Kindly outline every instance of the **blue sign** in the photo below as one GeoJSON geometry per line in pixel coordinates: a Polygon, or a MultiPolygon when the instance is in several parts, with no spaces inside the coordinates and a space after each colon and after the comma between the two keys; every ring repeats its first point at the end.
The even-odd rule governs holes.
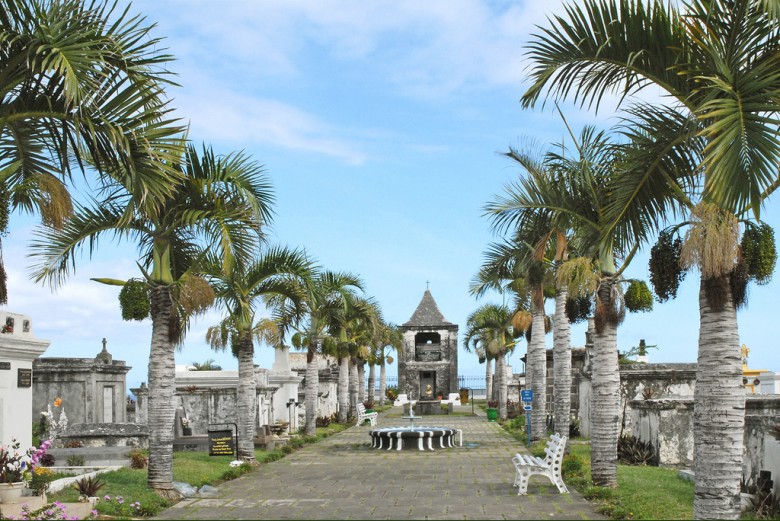
{"type": "Polygon", "coordinates": [[[529,402],[533,401],[533,391],[529,389],[524,389],[526,390],[521,390],[521,400],[524,402],[529,402]]]}
{"type": "Polygon", "coordinates": [[[532,406],[530,405],[524,405],[524,410],[526,411],[530,411],[532,410],[532,406]]]}

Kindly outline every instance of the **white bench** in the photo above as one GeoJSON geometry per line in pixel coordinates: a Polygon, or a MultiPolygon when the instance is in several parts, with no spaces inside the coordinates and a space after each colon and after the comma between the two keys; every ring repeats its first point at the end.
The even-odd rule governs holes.
{"type": "Polygon", "coordinates": [[[553,434],[550,438],[545,449],[546,455],[545,460],[531,455],[516,454],[512,460],[516,470],[514,485],[519,487],[518,491],[518,495],[526,495],[529,478],[533,475],[542,475],[547,477],[558,489],[560,493],[569,493],[562,479],[561,470],[564,453],[567,437],[553,434]]]}
{"type": "Polygon", "coordinates": [[[371,426],[375,426],[377,424],[378,414],[377,412],[373,412],[367,413],[366,410],[365,405],[361,403],[357,403],[357,424],[355,424],[359,426],[363,424],[365,420],[369,420],[371,426]]]}

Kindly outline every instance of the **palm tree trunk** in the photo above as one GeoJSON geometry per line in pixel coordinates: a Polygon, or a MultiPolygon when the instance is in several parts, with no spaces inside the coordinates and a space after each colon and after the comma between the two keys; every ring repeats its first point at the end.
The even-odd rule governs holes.
{"type": "Polygon", "coordinates": [[[490,358],[486,358],[485,362],[486,366],[486,400],[493,400],[492,394],[493,388],[493,379],[491,362],[492,362],[490,358]]]}
{"type": "Polygon", "coordinates": [[[369,403],[373,404],[375,396],[375,386],[376,382],[375,371],[375,364],[371,363],[369,366],[369,372],[367,388],[368,394],[368,399],[369,403]]]}
{"type": "Polygon", "coordinates": [[[151,290],[152,320],[152,334],[148,372],[149,386],[148,402],[149,443],[148,484],[161,497],[172,499],[180,497],[173,485],[173,448],[175,409],[175,366],[174,345],[170,338],[169,328],[171,319],[172,303],[169,285],[154,285],[151,290]]]}
{"type": "Polygon", "coordinates": [[[256,387],[253,358],[254,350],[252,336],[246,332],[242,336],[238,356],[238,365],[239,379],[237,393],[237,411],[238,439],[237,454],[239,459],[252,464],[257,464],[254,451],[254,440],[256,433],[256,387]]]}
{"type": "Polygon", "coordinates": [[[358,377],[357,364],[355,358],[350,358],[349,375],[349,398],[350,414],[355,414],[358,397],[358,377]]]}
{"type": "MultiPolygon", "coordinates": [[[[607,318],[600,333],[597,328],[594,337],[594,353],[592,367],[592,387],[590,415],[591,425],[591,475],[594,485],[613,487],[617,487],[617,446],[620,424],[620,378],[617,348],[617,326],[607,318]]],[[[602,282],[598,291],[598,297],[604,309],[611,309],[611,282],[602,282]]]]}
{"type": "Polygon", "coordinates": [[[526,373],[531,376],[530,388],[533,392],[533,410],[531,424],[531,438],[537,440],[546,438],[547,434],[546,417],[546,382],[547,364],[545,342],[545,319],[543,301],[540,306],[538,302],[533,305],[531,337],[528,348],[526,373]]]}
{"type": "Polygon", "coordinates": [[[365,361],[358,359],[357,369],[358,397],[358,403],[365,403],[366,399],[365,368],[365,361]]]}
{"type": "Polygon", "coordinates": [[[554,395],[554,431],[563,436],[568,436],[571,417],[571,387],[572,381],[570,339],[570,323],[565,312],[565,306],[568,294],[567,290],[563,288],[558,290],[556,294],[553,341],[554,395]]]}
{"type": "Polygon", "coordinates": [[[380,362],[380,387],[379,392],[380,396],[379,400],[380,405],[384,405],[386,400],[386,393],[387,389],[386,382],[386,362],[383,356],[380,362]]]}
{"type": "Polygon", "coordinates": [[[349,410],[349,356],[344,356],[339,358],[338,397],[338,419],[339,423],[346,423],[349,410]]]}
{"type": "Polygon", "coordinates": [[[312,436],[316,434],[316,421],[318,409],[318,395],[319,381],[317,351],[317,340],[313,338],[310,342],[307,353],[306,385],[305,388],[305,431],[306,435],[312,436]]]}
{"type": "Polygon", "coordinates": [[[700,317],[700,329],[697,371],[694,395],[694,466],[695,478],[694,519],[736,519],[740,518],[739,483],[742,471],[744,432],[745,392],[741,385],[742,373],[737,319],[730,295],[724,308],[718,311],[711,308],[706,297],[703,280],[699,295],[700,317]]]}
{"type": "Polygon", "coordinates": [[[498,394],[498,412],[500,420],[506,420],[507,416],[507,397],[506,374],[506,354],[504,350],[497,355],[496,362],[496,367],[498,394]]]}

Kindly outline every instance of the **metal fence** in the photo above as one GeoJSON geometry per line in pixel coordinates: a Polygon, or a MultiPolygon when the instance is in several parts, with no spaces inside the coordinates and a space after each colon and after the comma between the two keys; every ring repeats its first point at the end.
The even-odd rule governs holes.
{"type": "MultiPolygon", "coordinates": [[[[458,375],[458,387],[471,389],[474,397],[482,399],[485,398],[486,393],[485,382],[485,376],[458,375]]],[[[393,387],[398,385],[398,376],[389,376],[385,378],[387,387],[393,387]]],[[[379,391],[379,379],[377,376],[375,383],[375,395],[378,395],[379,391]]]]}

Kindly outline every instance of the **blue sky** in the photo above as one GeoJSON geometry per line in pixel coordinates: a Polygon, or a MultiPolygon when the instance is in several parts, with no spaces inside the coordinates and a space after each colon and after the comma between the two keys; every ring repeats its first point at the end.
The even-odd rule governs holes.
{"type": "MultiPolygon", "coordinates": [[[[494,238],[482,209],[520,171],[497,153],[532,138],[544,147],[563,138],[565,127],[550,106],[524,111],[517,102],[526,87],[523,48],[536,24],[544,24],[545,15],[561,10],[554,2],[407,1],[345,2],[137,1],[131,9],[144,14],[177,60],[170,65],[182,87],[169,90],[180,116],[189,121],[192,141],[210,143],[219,154],[242,150],[264,165],[276,191],[276,216],[271,234],[273,242],[304,248],[326,268],[356,272],[365,279],[367,293],[379,300],[387,320],[401,324],[410,318],[429,281],[432,293],[445,317],[465,329],[466,317],[479,303],[467,293],[469,281],[479,268],[485,246],[494,238]]],[[[121,322],[116,289],[88,281],[90,277],[129,278],[138,274],[133,245],[103,242],[97,256],[81,258],[76,274],[55,293],[28,280],[26,252],[34,219],[14,214],[9,235],[3,241],[5,262],[9,273],[9,311],[32,315],[35,334],[52,342],[45,356],[95,356],[105,336],[112,355],[134,367],[127,378],[129,388],[146,380],[151,322],[121,322]]],[[[618,334],[619,350],[627,350],[642,340],[660,347],[650,353],[652,362],[696,362],[698,330],[698,274],[690,273],[676,301],[657,306],[652,313],[628,316],[618,334]]],[[[778,326],[773,318],[777,286],[775,282],[763,287],[752,286],[748,308],[739,314],[741,339],[750,349],[750,367],[778,369],[774,352],[778,326]]],[[[227,370],[238,366],[229,354],[213,353],[204,342],[205,329],[219,320],[217,311],[195,322],[176,361],[183,364],[214,358],[227,370]]],[[[609,101],[597,115],[564,105],[568,120],[577,132],[585,123],[607,128],[617,121],[609,101]]],[[[460,374],[481,376],[485,369],[460,348],[460,374]]],[[[647,279],[647,254],[637,256],[626,275],[647,279]]],[[[274,358],[269,348],[261,347],[255,362],[269,368],[274,358]]],[[[522,370],[523,341],[509,362],[517,371],[522,370]]],[[[583,346],[584,326],[573,327],[572,345],[583,346]]],[[[763,216],[776,228],[777,212],[769,205],[763,216]]]]}

